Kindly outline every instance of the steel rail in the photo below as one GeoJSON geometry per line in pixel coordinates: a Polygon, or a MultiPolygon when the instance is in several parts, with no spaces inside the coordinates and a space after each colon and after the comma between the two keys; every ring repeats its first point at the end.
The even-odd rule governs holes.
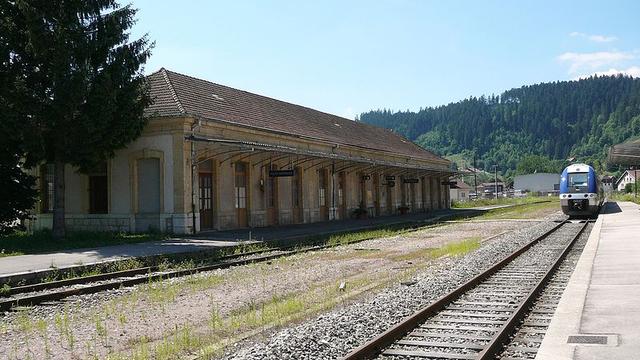
{"type": "Polygon", "coordinates": [[[384,332],[375,337],[366,343],[355,349],[341,359],[345,360],[369,359],[374,357],[397,340],[403,337],[429,318],[443,309],[453,301],[468,291],[474,288],[479,284],[536,244],[550,235],[566,224],[569,220],[564,220],[552,228],[504,258],[451,292],[441,297],[429,305],[424,307],[413,314],[405,318],[384,332]]]}
{"type": "MultiPolygon", "coordinates": [[[[153,281],[191,275],[196,273],[267,261],[277,258],[312,251],[321,250],[341,245],[339,244],[312,245],[299,249],[300,244],[296,244],[235,254],[222,257],[215,263],[199,267],[152,274],[153,270],[158,272],[157,267],[147,267],[89,276],[44,283],[40,283],[7,289],[4,293],[9,295],[53,289],[66,286],[87,284],[93,282],[114,279],[121,277],[149,274],[147,276],[131,279],[120,279],[105,283],[41,294],[30,295],[19,298],[10,298],[0,299],[0,311],[7,311],[18,306],[34,306],[44,302],[61,300],[70,296],[91,294],[153,281]],[[240,257],[276,251],[280,253],[246,259],[233,260],[240,257]]],[[[415,231],[441,221],[409,221],[404,224],[406,231],[415,231]]],[[[348,243],[353,244],[372,239],[376,237],[367,237],[348,243]]]]}
{"type": "Polygon", "coordinates": [[[563,261],[576,241],[578,240],[590,222],[585,220],[584,224],[577,233],[565,247],[562,252],[548,269],[545,275],[530,292],[498,332],[486,346],[478,355],[477,359],[486,360],[495,358],[503,348],[503,346],[509,342],[509,338],[528,313],[530,307],[538,297],[563,261]]]}
{"type": "MultiPolygon", "coordinates": [[[[3,290],[2,295],[6,297],[26,293],[53,289],[67,286],[83,284],[100,281],[115,279],[116,278],[148,274],[160,270],[160,266],[148,266],[138,268],[104,273],[93,275],[76,277],[67,279],[45,282],[13,287],[3,290]]],[[[233,259],[245,256],[249,256],[267,252],[279,251],[283,249],[263,249],[222,256],[215,259],[221,261],[233,259]]]]}

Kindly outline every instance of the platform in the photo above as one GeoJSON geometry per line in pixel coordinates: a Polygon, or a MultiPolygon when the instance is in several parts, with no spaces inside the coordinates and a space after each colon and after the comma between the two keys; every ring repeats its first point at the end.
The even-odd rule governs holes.
{"type": "Polygon", "coordinates": [[[611,202],[606,204],[589,237],[587,244],[564,292],[556,312],[535,359],[552,360],[574,359],[579,360],[604,359],[640,359],[640,206],[630,202],[611,202]]]}

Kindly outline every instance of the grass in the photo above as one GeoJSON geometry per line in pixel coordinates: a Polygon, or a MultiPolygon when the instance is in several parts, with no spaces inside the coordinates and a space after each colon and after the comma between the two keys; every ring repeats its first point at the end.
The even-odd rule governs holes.
{"type": "Polygon", "coordinates": [[[132,233],[110,232],[76,231],[69,231],[65,239],[60,241],[53,240],[51,230],[41,230],[32,233],[22,232],[16,232],[12,234],[0,236],[0,257],[39,253],[80,248],[95,247],[135,243],[167,239],[169,235],[161,233],[132,233]]]}
{"type": "Polygon", "coordinates": [[[438,248],[430,248],[422,249],[402,255],[392,256],[392,259],[396,261],[406,261],[418,259],[435,259],[446,256],[455,257],[464,255],[480,247],[481,243],[481,237],[477,236],[473,236],[456,242],[450,243],[438,248]]]}
{"type": "Polygon", "coordinates": [[[541,216],[548,215],[549,213],[560,209],[559,198],[553,197],[548,202],[536,203],[529,203],[521,206],[515,207],[493,209],[476,218],[481,220],[490,219],[529,219],[541,216]]]}
{"type": "MultiPolygon", "coordinates": [[[[406,255],[418,260],[413,268],[397,273],[382,274],[376,278],[370,274],[358,274],[344,279],[346,286],[346,291],[341,290],[338,283],[331,281],[313,285],[305,291],[273,296],[269,299],[260,302],[250,301],[240,308],[236,309],[225,315],[221,314],[218,305],[214,302],[210,303],[209,315],[205,328],[195,328],[193,324],[186,323],[176,327],[167,337],[154,341],[144,337],[137,340],[131,354],[112,354],[110,359],[174,359],[189,354],[198,354],[204,358],[219,356],[225,347],[247,336],[251,336],[272,327],[276,327],[298,321],[314,314],[329,310],[362,293],[395,282],[405,280],[413,274],[421,264],[445,256],[462,256],[480,247],[480,237],[471,237],[461,241],[430,249],[425,252],[418,250],[406,255]]],[[[157,282],[147,288],[143,297],[168,304],[175,295],[175,291],[157,282]],[[159,293],[172,294],[158,297],[159,293]]],[[[191,286],[196,283],[195,290],[209,281],[222,281],[218,276],[214,276],[215,280],[197,277],[191,278],[191,286]]]]}
{"type": "Polygon", "coordinates": [[[502,198],[480,199],[469,201],[458,202],[454,201],[451,208],[468,208],[485,206],[498,205],[512,205],[529,204],[537,202],[544,201],[550,199],[550,197],[542,197],[526,196],[528,197],[514,198],[502,198]]]}
{"type": "Polygon", "coordinates": [[[637,204],[640,204],[640,195],[636,198],[634,193],[626,193],[614,192],[609,195],[609,200],[616,201],[626,201],[633,202],[637,204]]]}

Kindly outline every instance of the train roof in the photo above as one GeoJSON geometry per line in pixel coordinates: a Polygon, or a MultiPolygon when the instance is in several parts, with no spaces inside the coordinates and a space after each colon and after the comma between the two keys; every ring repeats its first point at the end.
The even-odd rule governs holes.
{"type": "Polygon", "coordinates": [[[582,172],[592,172],[596,171],[589,165],[585,164],[572,164],[568,166],[564,169],[569,173],[582,172]]]}

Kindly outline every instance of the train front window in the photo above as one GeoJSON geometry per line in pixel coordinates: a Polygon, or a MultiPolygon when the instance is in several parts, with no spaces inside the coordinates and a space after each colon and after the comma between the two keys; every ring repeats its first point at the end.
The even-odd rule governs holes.
{"type": "Polygon", "coordinates": [[[569,191],[574,193],[579,192],[587,192],[588,182],[588,173],[573,173],[568,175],[568,179],[569,191]]]}

